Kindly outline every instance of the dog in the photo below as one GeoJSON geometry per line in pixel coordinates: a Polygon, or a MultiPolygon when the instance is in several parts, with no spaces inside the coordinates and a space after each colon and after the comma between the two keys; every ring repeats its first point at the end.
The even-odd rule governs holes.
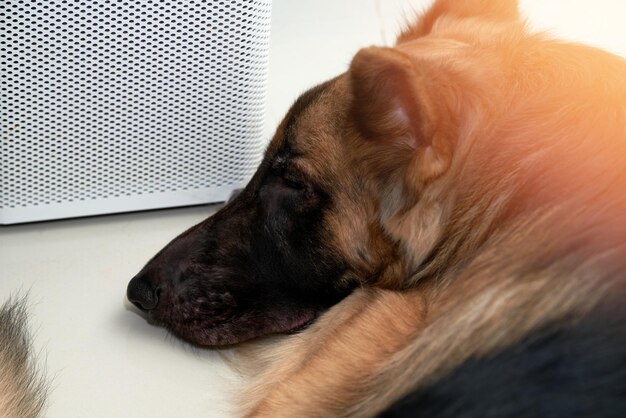
{"type": "Polygon", "coordinates": [[[356,53],[347,71],[300,96],[281,122],[255,175],[241,194],[207,220],[182,233],[154,257],[128,284],[127,298],[181,338],[206,347],[239,345],[254,353],[255,372],[241,402],[244,417],[414,416],[447,417],[626,417],[626,83],[626,60],[596,49],[555,40],[543,34],[530,33],[512,0],[438,0],[401,33],[394,47],[368,47],[356,53]],[[278,334],[287,336],[269,341],[258,338],[278,334]]]}
{"type": "Polygon", "coordinates": [[[27,325],[27,311],[25,298],[15,298],[7,301],[0,308],[0,417],[9,417],[32,418],[41,416],[45,408],[48,389],[48,382],[32,351],[31,340],[27,325]]]}

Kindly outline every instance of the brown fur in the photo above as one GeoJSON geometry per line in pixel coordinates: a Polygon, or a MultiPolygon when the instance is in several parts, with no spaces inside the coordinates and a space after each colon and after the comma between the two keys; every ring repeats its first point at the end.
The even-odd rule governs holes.
{"type": "Polygon", "coordinates": [[[566,44],[528,33],[518,18],[514,1],[440,1],[400,36],[396,48],[369,48],[357,53],[347,73],[332,81],[329,90],[304,112],[294,129],[299,156],[294,163],[302,172],[337,191],[333,211],[324,220],[336,250],[347,256],[353,269],[347,275],[360,279],[363,287],[335,306],[304,332],[258,350],[255,359],[265,366],[246,393],[244,410],[247,416],[372,416],[414,389],[437,379],[470,357],[483,356],[513,344],[540,326],[554,322],[575,321],[614,288],[626,282],[626,67],[625,61],[588,47],[566,44]]]}

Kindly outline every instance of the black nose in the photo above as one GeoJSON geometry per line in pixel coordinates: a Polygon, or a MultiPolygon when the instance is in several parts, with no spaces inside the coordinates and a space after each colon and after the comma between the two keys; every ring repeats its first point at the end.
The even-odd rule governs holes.
{"type": "Polygon", "coordinates": [[[128,285],[127,290],[127,299],[142,310],[152,310],[157,307],[159,299],[159,289],[153,285],[141,275],[138,275],[133,278],[128,285]]]}

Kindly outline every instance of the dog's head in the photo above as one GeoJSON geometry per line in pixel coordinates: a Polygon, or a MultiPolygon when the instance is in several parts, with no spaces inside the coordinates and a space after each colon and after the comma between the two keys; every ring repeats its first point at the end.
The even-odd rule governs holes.
{"type": "Polygon", "coordinates": [[[349,83],[347,77],[340,77],[310,90],[298,99],[280,125],[259,168],[245,189],[213,216],[183,233],[159,252],[129,284],[128,297],[134,303],[182,337],[202,345],[232,344],[265,334],[292,332],[303,327],[325,310],[345,297],[353,288],[384,274],[399,256],[397,244],[384,233],[376,219],[376,200],[368,192],[367,180],[354,164],[351,142],[360,140],[356,125],[352,127],[349,83]]]}
{"type": "Polygon", "coordinates": [[[278,128],[258,170],[241,194],[210,218],[183,233],[160,251],[128,285],[128,298],[183,338],[208,346],[230,344],[272,333],[297,331],[359,286],[404,287],[406,277],[420,267],[441,236],[442,218],[446,211],[441,195],[453,163],[466,101],[486,92],[484,76],[494,88],[502,81],[497,71],[498,59],[489,54],[489,34],[517,18],[515,1],[439,1],[402,35],[396,48],[367,48],[356,54],[347,73],[311,89],[296,101],[278,128]],[[474,33],[475,27],[461,22],[482,20],[493,29],[487,34],[474,33]],[[479,60],[472,48],[486,49],[479,60]],[[457,22],[449,32],[444,27],[451,22],[457,22]]]}

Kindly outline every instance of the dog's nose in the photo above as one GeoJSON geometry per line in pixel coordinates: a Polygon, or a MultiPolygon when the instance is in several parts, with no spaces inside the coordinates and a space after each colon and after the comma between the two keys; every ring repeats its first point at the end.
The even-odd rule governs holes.
{"type": "Polygon", "coordinates": [[[129,282],[127,289],[127,299],[142,310],[152,310],[157,307],[159,299],[158,287],[156,287],[141,275],[137,275],[129,282]]]}

